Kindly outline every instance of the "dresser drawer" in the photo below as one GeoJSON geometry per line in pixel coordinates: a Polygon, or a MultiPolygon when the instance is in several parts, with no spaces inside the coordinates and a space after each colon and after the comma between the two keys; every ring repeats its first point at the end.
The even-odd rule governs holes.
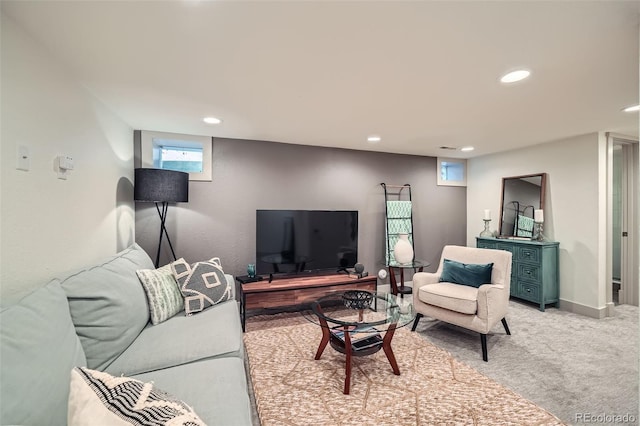
{"type": "Polygon", "coordinates": [[[517,294],[514,294],[514,296],[527,300],[534,302],[539,302],[540,298],[540,286],[536,283],[529,282],[523,281],[518,281],[517,286],[517,294]]]}
{"type": "Polygon", "coordinates": [[[479,240],[477,243],[477,247],[479,248],[492,249],[496,249],[496,244],[492,242],[483,241],[479,240]]]}
{"type": "Polygon", "coordinates": [[[520,280],[521,279],[539,282],[541,277],[541,266],[538,264],[533,264],[521,262],[515,263],[515,275],[516,279],[520,280]]]}
{"type": "Polygon", "coordinates": [[[514,255],[516,261],[523,261],[535,263],[540,263],[541,259],[541,250],[539,247],[529,246],[517,246],[514,255]]]}
{"type": "Polygon", "coordinates": [[[501,250],[503,250],[511,252],[514,257],[515,255],[515,247],[512,245],[514,244],[498,242],[500,243],[497,243],[495,248],[501,250]]]}

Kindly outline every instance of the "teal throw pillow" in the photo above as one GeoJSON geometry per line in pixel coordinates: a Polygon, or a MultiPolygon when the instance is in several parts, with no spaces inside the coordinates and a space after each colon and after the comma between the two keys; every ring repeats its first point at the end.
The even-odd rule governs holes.
{"type": "Polygon", "coordinates": [[[439,281],[471,286],[477,288],[482,284],[491,283],[491,279],[493,263],[485,264],[466,264],[448,259],[444,259],[442,273],[439,281]]]}

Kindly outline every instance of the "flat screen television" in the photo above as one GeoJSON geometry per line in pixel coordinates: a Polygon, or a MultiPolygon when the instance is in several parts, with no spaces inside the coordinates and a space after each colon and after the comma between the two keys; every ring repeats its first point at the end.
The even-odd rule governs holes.
{"type": "Polygon", "coordinates": [[[354,267],[358,256],[358,211],[304,210],[256,210],[256,271],[257,275],[305,273],[327,273],[354,267]]]}

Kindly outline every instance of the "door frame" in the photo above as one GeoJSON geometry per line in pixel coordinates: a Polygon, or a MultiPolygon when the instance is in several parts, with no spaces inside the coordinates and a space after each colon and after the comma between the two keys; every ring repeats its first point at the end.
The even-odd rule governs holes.
{"type": "Polygon", "coordinates": [[[613,307],[613,290],[612,286],[613,270],[612,254],[613,250],[613,153],[614,145],[621,145],[624,152],[623,177],[623,207],[622,230],[628,234],[621,239],[621,288],[619,294],[619,303],[638,306],[640,293],[638,276],[639,266],[639,248],[640,236],[638,214],[638,190],[640,186],[640,176],[639,171],[640,157],[638,140],[628,136],[607,133],[607,162],[608,166],[607,187],[607,304],[611,315],[613,307]]]}

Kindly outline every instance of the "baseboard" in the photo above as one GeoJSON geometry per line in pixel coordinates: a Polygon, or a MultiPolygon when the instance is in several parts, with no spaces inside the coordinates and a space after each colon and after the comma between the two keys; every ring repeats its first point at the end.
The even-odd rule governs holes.
{"type": "Polygon", "coordinates": [[[598,319],[601,319],[611,315],[611,309],[608,307],[595,308],[593,307],[566,300],[560,299],[559,302],[559,309],[561,310],[570,312],[598,319]]]}

